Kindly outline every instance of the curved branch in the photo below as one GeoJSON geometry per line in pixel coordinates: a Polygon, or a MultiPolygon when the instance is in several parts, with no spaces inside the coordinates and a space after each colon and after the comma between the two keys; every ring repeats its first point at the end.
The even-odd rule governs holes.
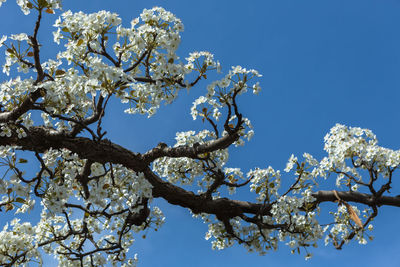
{"type": "MultiPolygon", "coordinates": [[[[351,191],[336,191],[341,199],[348,202],[352,202],[364,204],[370,206],[375,206],[373,205],[382,206],[384,205],[389,206],[393,206],[400,207],[400,196],[394,196],[396,197],[388,196],[384,196],[376,197],[371,194],[362,193],[351,191]]],[[[312,194],[316,199],[316,203],[329,202],[333,202],[337,200],[337,199],[332,191],[328,191],[322,190],[316,192],[312,194]]]]}
{"type": "Polygon", "coordinates": [[[39,45],[37,40],[37,36],[40,25],[41,19],[42,17],[41,10],[39,10],[38,15],[38,17],[35,24],[34,34],[33,36],[29,36],[33,50],[34,58],[34,65],[38,75],[36,80],[34,84],[36,85],[37,84],[43,80],[44,76],[44,72],[41,65],[40,58],[40,52],[39,45]]]}
{"type": "MultiPolygon", "coordinates": [[[[0,123],[5,123],[16,120],[22,115],[32,108],[33,104],[43,95],[45,94],[45,89],[39,88],[29,94],[28,94],[26,99],[21,103],[19,107],[17,107],[11,111],[5,112],[0,113],[0,123]]],[[[37,36],[40,25],[41,19],[42,17],[40,10],[36,22],[33,36],[29,36],[29,40],[30,40],[33,51],[34,62],[33,66],[34,66],[37,72],[37,76],[36,80],[32,85],[37,85],[44,79],[45,75],[40,62],[40,52],[39,45],[37,40],[37,36]]]]}
{"type": "Polygon", "coordinates": [[[51,148],[56,149],[67,149],[74,153],[78,154],[83,159],[88,159],[100,163],[111,163],[120,164],[136,172],[141,172],[146,167],[139,154],[130,151],[116,144],[112,143],[106,139],[97,142],[88,138],[82,137],[70,137],[51,128],[39,127],[31,127],[26,131],[27,137],[19,139],[14,133],[11,137],[0,137],[0,146],[12,145],[19,146],[19,149],[24,150],[35,151],[41,154],[51,148]]]}
{"type": "Polygon", "coordinates": [[[226,135],[218,139],[210,141],[204,144],[199,144],[191,146],[185,145],[176,147],[158,146],[143,154],[142,158],[145,163],[148,164],[159,158],[164,157],[170,157],[175,158],[179,157],[198,158],[198,155],[201,154],[207,153],[221,149],[224,149],[228,147],[238,139],[239,135],[235,132],[234,133],[226,135]]]}
{"type": "Polygon", "coordinates": [[[41,88],[38,88],[37,90],[29,94],[25,100],[17,107],[11,111],[5,112],[0,113],[0,123],[5,123],[13,121],[15,121],[22,115],[31,109],[32,109],[34,103],[44,94],[45,94],[45,90],[41,88]]]}
{"type": "MultiPolygon", "coordinates": [[[[143,172],[145,177],[153,187],[152,191],[153,197],[160,197],[172,204],[191,209],[195,213],[205,213],[217,215],[218,217],[231,218],[245,214],[269,215],[272,204],[264,205],[260,203],[253,203],[245,201],[234,200],[226,198],[208,199],[202,195],[198,195],[163,180],[154,173],[140,154],[132,152],[122,147],[107,140],[102,140],[98,142],[92,140],[88,138],[80,137],[71,138],[57,134],[53,136],[50,129],[46,129],[41,127],[31,127],[26,138],[18,139],[15,135],[11,137],[0,137],[0,145],[15,145],[20,147],[20,149],[40,152],[44,152],[50,148],[57,149],[65,148],[77,154],[83,159],[88,159],[94,162],[120,164],[129,169],[136,172],[143,172]]],[[[342,200],[349,202],[354,202],[372,206],[376,205],[379,206],[386,205],[400,207],[400,196],[393,197],[387,196],[374,197],[373,195],[349,191],[339,191],[338,194],[342,200]]],[[[323,202],[335,202],[337,199],[333,191],[318,191],[312,194],[316,199],[314,203],[319,204],[323,202]]]]}

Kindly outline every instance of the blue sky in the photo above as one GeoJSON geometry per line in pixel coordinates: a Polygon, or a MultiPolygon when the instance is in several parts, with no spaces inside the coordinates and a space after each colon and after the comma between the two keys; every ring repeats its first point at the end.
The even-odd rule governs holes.
{"type": "MultiPolygon", "coordinates": [[[[394,149],[400,149],[399,129],[400,71],[400,35],[397,30],[400,23],[400,1],[394,0],[381,1],[375,0],[302,0],[215,1],[167,0],[89,0],[83,1],[69,0],[64,3],[64,10],[92,12],[104,9],[119,13],[127,26],[131,19],[138,16],[143,8],[162,6],[182,19],[185,26],[178,55],[183,59],[192,51],[209,50],[220,61],[224,72],[236,65],[256,69],[264,76],[259,79],[263,91],[257,96],[245,96],[239,104],[244,115],[250,118],[255,128],[255,137],[244,147],[232,150],[228,166],[241,167],[245,171],[251,168],[272,166],[277,169],[283,169],[291,153],[300,156],[307,151],[319,159],[325,156],[323,149],[323,138],[332,126],[339,123],[371,129],[377,135],[381,145],[394,149]]],[[[400,216],[399,209],[381,207],[380,215],[373,223],[375,240],[364,246],[353,242],[341,251],[337,251],[331,246],[326,247],[321,243],[321,247],[311,250],[315,256],[309,261],[304,260],[304,255],[291,255],[283,244],[278,252],[271,252],[265,256],[247,253],[245,249],[236,246],[224,251],[212,251],[210,243],[203,238],[208,227],[199,220],[192,219],[188,211],[157,201],[166,216],[166,223],[158,232],[148,231],[146,240],[138,236],[130,252],[139,254],[140,266],[267,266],[400,266],[400,245],[398,227],[400,216]]],[[[189,93],[182,91],[178,100],[174,104],[164,107],[152,118],[122,114],[123,107],[115,102],[105,118],[104,127],[108,132],[109,139],[134,151],[143,152],[162,141],[172,144],[176,132],[203,128],[201,121],[192,121],[189,111],[193,100],[204,91],[210,79],[202,82],[189,93]]],[[[24,16],[13,1],[9,0],[0,9],[0,35],[32,31],[33,26],[28,23],[35,18],[24,16]]],[[[47,14],[38,39],[46,46],[53,30],[50,26],[57,16],[47,14]]],[[[57,47],[50,43],[45,56],[55,56],[57,47]]],[[[393,195],[400,194],[394,186],[393,195]]],[[[7,78],[0,73],[1,80],[7,78]]],[[[324,205],[329,209],[335,205],[324,205]]],[[[49,260],[45,266],[52,266],[49,260]]]]}

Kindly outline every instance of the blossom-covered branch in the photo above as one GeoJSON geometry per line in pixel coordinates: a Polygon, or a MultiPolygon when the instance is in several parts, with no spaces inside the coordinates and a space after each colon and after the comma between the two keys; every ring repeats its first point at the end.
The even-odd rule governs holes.
{"type": "Polygon", "coordinates": [[[117,14],[101,11],[92,14],[65,12],[55,21],[54,42],[65,45],[55,58],[42,61],[41,52],[46,45],[38,42],[42,17],[56,13],[61,7],[61,0],[17,0],[24,14],[38,13],[31,37],[24,33],[1,37],[0,46],[5,48],[4,73],[14,78],[0,84],[0,166],[3,174],[0,180],[0,212],[14,212],[16,217],[0,231],[0,262],[2,266],[23,265],[31,261],[42,262],[41,252],[57,255],[60,265],[101,266],[109,263],[132,267],[137,261],[136,255],[127,254],[137,232],[160,228],[165,219],[162,212],[154,203],[154,198],[162,198],[171,204],[185,208],[208,224],[206,239],[212,239],[212,248],[224,249],[238,242],[249,250],[263,254],[284,242],[295,251],[305,250],[307,258],[311,256],[310,246],[316,247],[321,239],[339,249],[353,238],[365,245],[373,229],[372,222],[381,206],[400,206],[400,197],[391,193],[393,178],[400,164],[400,152],[380,147],[374,134],[366,129],[335,125],[325,137],[326,158],[317,160],[305,152],[303,161],[292,155],[285,170],[287,176],[294,181],[288,186],[281,186],[281,172],[271,167],[250,169],[245,173],[240,167],[229,167],[229,153],[232,146],[242,146],[254,136],[253,126],[240,107],[241,96],[249,91],[256,94],[261,90],[258,80],[261,76],[256,70],[234,66],[224,76],[208,85],[206,92],[194,100],[190,113],[194,120],[198,119],[205,125],[202,131],[177,132],[175,144],[160,143],[146,152],[132,151],[108,139],[101,120],[107,115],[109,99],[119,98],[127,113],[154,115],[162,103],[172,104],[182,89],[196,86],[216,71],[215,75],[221,72],[220,64],[209,51],[192,52],[183,63],[176,55],[184,25],[175,15],[159,7],[146,10],[126,28],[117,14]],[[17,214],[40,210],[40,222],[21,222],[17,214]],[[330,220],[322,219],[319,214],[325,212],[325,202],[336,202],[338,206],[330,220]],[[248,201],[239,200],[233,196],[239,190],[248,193],[248,201]],[[31,164],[37,164],[40,170],[32,176],[29,171],[31,164]],[[317,186],[323,183],[333,186],[331,190],[318,190],[317,186]],[[26,160],[21,150],[33,156],[26,160]]]}

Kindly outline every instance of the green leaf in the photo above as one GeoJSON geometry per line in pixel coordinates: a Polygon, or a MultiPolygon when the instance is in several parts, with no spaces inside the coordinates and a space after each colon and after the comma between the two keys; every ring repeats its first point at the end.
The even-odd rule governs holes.
{"type": "Polygon", "coordinates": [[[39,6],[42,7],[47,7],[48,5],[48,4],[46,0],[38,0],[39,6]]]}
{"type": "Polygon", "coordinates": [[[15,201],[20,203],[25,204],[26,202],[23,198],[17,197],[15,200],[15,201]]]}
{"type": "Polygon", "coordinates": [[[41,96],[44,97],[46,95],[46,91],[44,89],[40,91],[41,96]]]}
{"type": "Polygon", "coordinates": [[[69,29],[66,27],[65,27],[61,29],[63,32],[69,32],[69,29]]]}
{"type": "Polygon", "coordinates": [[[81,39],[79,39],[77,43],[77,47],[78,46],[82,45],[84,41],[81,39]]]}
{"type": "Polygon", "coordinates": [[[18,161],[18,163],[26,163],[29,161],[23,158],[20,158],[18,161]]]}
{"type": "Polygon", "coordinates": [[[66,72],[62,70],[56,70],[56,74],[55,72],[56,76],[57,76],[65,74],[66,72]]]}
{"type": "Polygon", "coordinates": [[[261,186],[257,187],[255,192],[258,194],[261,190],[261,186]]]}
{"type": "Polygon", "coordinates": [[[9,202],[6,206],[6,212],[13,209],[15,207],[11,204],[9,202]]]}
{"type": "Polygon", "coordinates": [[[206,71],[207,69],[207,64],[204,63],[200,71],[203,75],[206,71]]]}

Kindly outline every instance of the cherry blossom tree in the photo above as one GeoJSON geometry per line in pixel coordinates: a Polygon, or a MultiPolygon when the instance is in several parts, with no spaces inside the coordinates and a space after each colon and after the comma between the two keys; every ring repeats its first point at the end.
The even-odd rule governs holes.
{"type": "Polygon", "coordinates": [[[117,14],[101,11],[92,14],[61,12],[61,0],[16,0],[24,14],[37,17],[31,34],[23,33],[0,37],[0,47],[5,50],[4,73],[13,77],[1,82],[0,101],[0,152],[2,175],[0,180],[1,212],[15,213],[15,218],[0,231],[0,262],[2,266],[24,265],[30,262],[42,263],[41,253],[56,255],[60,266],[99,266],[109,263],[124,266],[134,266],[137,262],[136,255],[128,252],[133,243],[135,234],[149,228],[157,230],[165,220],[162,212],[154,203],[154,198],[162,198],[169,203],[189,210],[196,217],[208,224],[206,239],[211,239],[212,249],[223,249],[238,243],[252,252],[263,254],[282,245],[288,245],[293,251],[303,251],[307,259],[314,248],[321,239],[339,249],[354,239],[363,245],[371,238],[372,220],[377,216],[380,205],[400,206],[400,197],[391,195],[392,176],[400,163],[400,152],[379,146],[376,136],[369,130],[336,124],[325,137],[326,157],[319,161],[306,152],[300,160],[292,154],[284,172],[294,180],[291,186],[281,187],[281,172],[270,167],[244,170],[227,166],[230,147],[244,145],[255,134],[250,121],[241,111],[238,99],[244,94],[260,92],[260,75],[256,70],[233,66],[227,74],[220,74],[220,64],[209,51],[193,52],[182,62],[176,54],[183,29],[183,23],[171,13],[159,7],[145,10],[125,28],[117,14]],[[198,131],[177,132],[175,145],[162,143],[144,153],[129,150],[108,139],[102,123],[110,99],[118,98],[128,113],[154,115],[162,103],[172,104],[181,90],[194,87],[216,71],[221,78],[210,83],[203,95],[194,101],[190,112],[194,120],[200,120],[205,129],[198,131]],[[40,55],[47,43],[39,43],[38,38],[42,17],[58,12],[60,16],[55,22],[54,41],[61,46],[57,57],[44,61],[40,55]],[[18,214],[34,210],[41,210],[40,221],[35,224],[18,220],[18,214]],[[26,171],[28,160],[21,156],[22,151],[30,153],[40,170],[30,177],[26,171]],[[247,201],[234,199],[236,190],[250,190],[255,197],[247,201]],[[336,180],[336,186],[327,191],[316,188],[328,178],[336,180]],[[320,223],[319,214],[331,212],[330,223],[320,223]],[[324,202],[337,202],[337,210],[326,210],[324,202]]]}

